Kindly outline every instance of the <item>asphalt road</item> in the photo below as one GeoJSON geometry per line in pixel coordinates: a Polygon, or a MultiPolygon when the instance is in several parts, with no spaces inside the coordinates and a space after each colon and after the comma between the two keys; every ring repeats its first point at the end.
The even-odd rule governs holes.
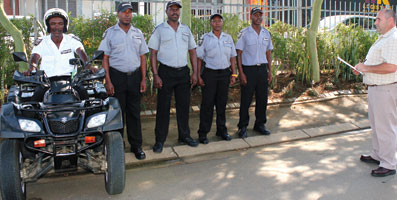
{"type": "Polygon", "coordinates": [[[58,178],[45,178],[34,184],[28,184],[28,199],[33,200],[74,199],[96,199],[171,200],[249,200],[276,199],[289,200],[336,199],[340,200],[349,199],[397,199],[397,176],[392,176],[381,178],[372,177],[369,172],[378,166],[371,164],[363,163],[359,161],[360,154],[367,153],[370,148],[370,130],[341,134],[250,149],[242,151],[215,154],[155,165],[132,169],[127,171],[126,188],[121,195],[110,196],[105,192],[103,175],[83,175],[58,178]]]}

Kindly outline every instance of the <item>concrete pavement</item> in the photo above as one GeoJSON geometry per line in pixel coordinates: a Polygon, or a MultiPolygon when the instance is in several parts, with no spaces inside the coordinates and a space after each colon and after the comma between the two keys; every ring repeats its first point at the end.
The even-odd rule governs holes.
{"type": "MultiPolygon", "coordinates": [[[[245,139],[238,138],[236,134],[238,120],[239,118],[237,105],[233,104],[235,108],[230,107],[227,111],[227,125],[229,134],[233,137],[232,141],[223,141],[219,138],[215,136],[216,126],[214,121],[211,131],[208,136],[211,143],[205,145],[201,144],[196,148],[185,145],[181,145],[177,143],[177,129],[175,115],[171,115],[169,134],[162,154],[153,153],[151,149],[154,143],[154,137],[155,115],[142,116],[143,148],[147,156],[146,160],[137,160],[132,153],[128,153],[129,147],[126,147],[126,163],[128,167],[150,163],[155,163],[164,161],[185,159],[189,157],[236,150],[246,149],[254,147],[309,138],[332,134],[354,130],[364,129],[369,127],[369,122],[367,118],[367,109],[366,94],[354,94],[344,91],[344,92],[324,94],[320,98],[312,99],[289,99],[285,101],[272,101],[268,107],[268,117],[267,128],[273,133],[269,136],[264,136],[259,134],[252,130],[252,126],[254,119],[254,108],[251,106],[250,113],[251,118],[249,129],[249,137],[245,139]]],[[[197,138],[197,132],[199,124],[199,112],[196,108],[192,109],[190,119],[191,137],[197,138]]]]}
{"type": "Polygon", "coordinates": [[[95,200],[99,199],[170,200],[277,200],[343,200],[364,199],[368,200],[389,199],[397,199],[397,176],[390,176],[382,178],[371,177],[370,171],[378,166],[359,161],[360,154],[368,152],[371,145],[371,130],[362,130],[353,132],[331,135],[290,142],[250,148],[245,150],[233,151],[201,156],[185,157],[176,163],[168,163],[164,165],[155,165],[126,170],[126,186],[123,194],[111,196],[107,195],[104,186],[103,175],[90,175],[56,178],[44,178],[33,184],[28,184],[28,199],[34,200],[60,199],[58,200],[74,199],[95,200]]]}

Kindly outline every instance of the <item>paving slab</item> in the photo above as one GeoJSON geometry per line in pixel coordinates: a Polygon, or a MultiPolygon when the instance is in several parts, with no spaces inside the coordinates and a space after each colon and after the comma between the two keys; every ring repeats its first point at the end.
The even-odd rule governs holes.
{"type": "Polygon", "coordinates": [[[355,130],[359,128],[359,127],[351,123],[342,123],[340,124],[336,124],[332,125],[324,126],[313,128],[303,129],[303,131],[311,137],[315,137],[319,136],[332,134],[341,132],[355,130]]]}
{"type": "Polygon", "coordinates": [[[369,119],[361,119],[363,120],[353,121],[352,122],[352,123],[362,129],[365,128],[370,128],[370,124],[369,119]]]}
{"type": "Polygon", "coordinates": [[[197,147],[191,147],[186,145],[178,146],[174,146],[173,148],[176,153],[179,157],[187,157],[196,155],[211,154],[209,153],[222,152],[236,150],[249,148],[250,146],[242,139],[233,139],[230,141],[225,141],[209,142],[211,143],[205,145],[201,144],[197,147]]]}
{"type": "Polygon", "coordinates": [[[140,160],[136,159],[134,154],[132,153],[125,153],[125,161],[126,165],[137,164],[142,164],[146,163],[159,161],[176,159],[178,158],[174,151],[173,151],[171,147],[164,147],[162,153],[155,153],[151,150],[146,150],[144,151],[146,155],[146,159],[142,160],[140,160]]]}
{"type": "Polygon", "coordinates": [[[292,131],[282,132],[276,133],[272,133],[272,134],[268,136],[260,135],[262,136],[257,136],[249,137],[244,139],[249,145],[250,147],[254,147],[272,144],[295,140],[302,139],[310,138],[311,137],[301,130],[296,130],[292,131]]]}

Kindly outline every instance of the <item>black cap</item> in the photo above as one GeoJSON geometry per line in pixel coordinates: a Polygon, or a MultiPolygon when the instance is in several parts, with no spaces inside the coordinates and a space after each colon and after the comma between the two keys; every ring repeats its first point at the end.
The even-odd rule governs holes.
{"type": "Polygon", "coordinates": [[[223,19],[222,15],[218,14],[217,12],[216,14],[214,14],[210,16],[210,20],[211,20],[215,17],[217,16],[221,18],[223,21],[223,19]]]}
{"type": "Polygon", "coordinates": [[[251,9],[250,14],[252,15],[258,12],[262,13],[263,15],[263,12],[260,8],[256,7],[255,7],[251,9]]]}
{"type": "Polygon", "coordinates": [[[182,4],[181,6],[180,2],[174,1],[169,1],[166,6],[166,10],[167,9],[171,6],[176,5],[180,8],[182,8],[182,4]]]}
{"type": "Polygon", "coordinates": [[[127,2],[122,2],[124,3],[120,3],[117,8],[117,12],[124,12],[128,9],[132,9],[131,10],[133,9],[131,3],[127,2]]]}

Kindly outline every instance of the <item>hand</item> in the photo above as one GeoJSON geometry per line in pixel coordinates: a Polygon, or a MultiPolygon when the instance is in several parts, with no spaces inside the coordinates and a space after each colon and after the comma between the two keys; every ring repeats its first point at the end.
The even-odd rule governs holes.
{"type": "Polygon", "coordinates": [[[160,75],[154,75],[154,88],[156,88],[161,89],[162,87],[162,81],[160,77],[158,76],[160,75]]]}
{"type": "Polygon", "coordinates": [[[140,84],[140,93],[144,93],[146,90],[146,79],[144,80],[142,80],[140,84]]]}
{"type": "Polygon", "coordinates": [[[114,88],[112,83],[110,82],[112,81],[107,81],[105,85],[106,90],[108,95],[113,96],[114,94],[114,88]]]}
{"type": "Polygon", "coordinates": [[[358,70],[354,70],[353,68],[353,74],[356,75],[360,75],[360,72],[358,71],[364,72],[365,70],[365,65],[364,64],[360,62],[360,63],[357,64],[354,68],[358,70]]]}
{"type": "Polygon", "coordinates": [[[32,71],[34,70],[30,68],[26,71],[21,73],[25,76],[30,76],[32,71]]]}
{"type": "Polygon", "coordinates": [[[190,82],[191,84],[191,88],[193,88],[197,83],[197,74],[195,73],[194,72],[191,76],[190,82]]]}
{"type": "Polygon", "coordinates": [[[198,85],[202,87],[205,86],[204,80],[200,77],[202,76],[198,76],[198,85]]]}
{"type": "Polygon", "coordinates": [[[88,70],[89,70],[94,74],[99,70],[97,68],[90,65],[88,65],[84,68],[88,70]]]}
{"type": "Polygon", "coordinates": [[[247,85],[247,79],[245,74],[243,73],[241,73],[239,74],[240,78],[240,84],[244,86],[247,85]]]}
{"type": "Polygon", "coordinates": [[[270,85],[272,81],[272,73],[270,72],[268,72],[268,84],[270,85]]]}
{"type": "Polygon", "coordinates": [[[234,85],[236,82],[236,77],[232,76],[231,75],[230,81],[230,85],[234,85]]]}

